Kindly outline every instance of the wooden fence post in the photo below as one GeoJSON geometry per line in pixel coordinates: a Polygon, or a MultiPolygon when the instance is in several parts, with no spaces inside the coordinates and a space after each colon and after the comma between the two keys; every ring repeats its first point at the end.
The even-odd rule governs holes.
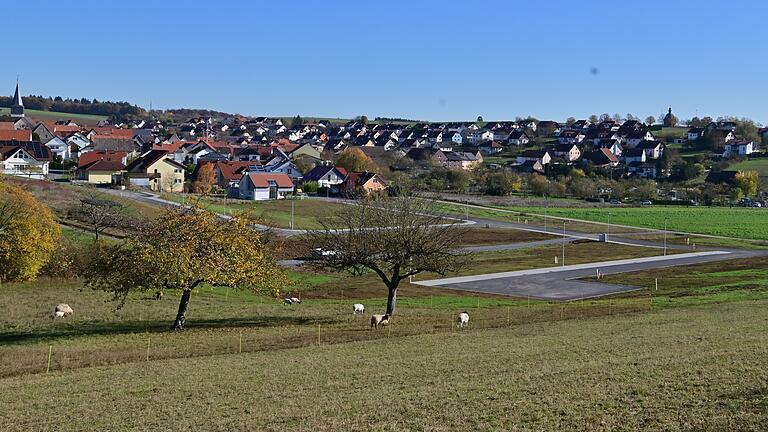
{"type": "Polygon", "coordinates": [[[47,364],[46,373],[49,373],[50,369],[51,360],[52,352],[52,345],[49,345],[49,351],[48,355],[47,364]]]}

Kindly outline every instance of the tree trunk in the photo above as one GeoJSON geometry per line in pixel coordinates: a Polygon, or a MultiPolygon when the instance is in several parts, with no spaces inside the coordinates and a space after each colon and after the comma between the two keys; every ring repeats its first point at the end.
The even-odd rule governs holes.
{"type": "Polygon", "coordinates": [[[386,314],[390,316],[390,317],[394,315],[396,304],[397,289],[397,285],[388,287],[388,296],[387,303],[386,314]]]}
{"type": "Polygon", "coordinates": [[[184,328],[186,317],[186,313],[189,303],[191,295],[191,289],[184,289],[180,302],[176,318],[171,328],[173,330],[184,330],[184,328]]]}

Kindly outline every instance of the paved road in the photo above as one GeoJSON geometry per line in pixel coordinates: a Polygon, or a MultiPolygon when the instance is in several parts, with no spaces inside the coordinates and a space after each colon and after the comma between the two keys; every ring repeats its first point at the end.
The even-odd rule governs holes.
{"type": "Polygon", "coordinates": [[[703,263],[764,255],[764,251],[728,250],[685,253],[673,255],[630,259],[508,272],[413,282],[420,285],[435,286],[456,290],[558,301],[568,301],[602,296],[646,288],[575,280],[596,275],[598,269],[602,275],[629,272],[703,263]]]}

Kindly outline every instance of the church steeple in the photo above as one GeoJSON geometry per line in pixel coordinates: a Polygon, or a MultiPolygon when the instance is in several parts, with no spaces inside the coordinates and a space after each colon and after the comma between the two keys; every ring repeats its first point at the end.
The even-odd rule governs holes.
{"type": "Polygon", "coordinates": [[[11,117],[20,118],[24,117],[24,108],[19,87],[18,78],[14,96],[13,97],[11,108],[11,117]]]}

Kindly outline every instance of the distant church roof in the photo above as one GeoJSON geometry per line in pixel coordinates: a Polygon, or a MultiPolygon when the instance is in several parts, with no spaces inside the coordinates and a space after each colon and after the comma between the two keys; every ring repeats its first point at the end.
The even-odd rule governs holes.
{"type": "Polygon", "coordinates": [[[11,106],[11,117],[24,117],[24,108],[19,87],[18,80],[16,87],[11,106]]]}
{"type": "Polygon", "coordinates": [[[671,107],[670,107],[667,114],[664,117],[663,121],[663,125],[667,127],[672,126],[676,123],[676,119],[672,113],[672,111],[671,107]]]}

